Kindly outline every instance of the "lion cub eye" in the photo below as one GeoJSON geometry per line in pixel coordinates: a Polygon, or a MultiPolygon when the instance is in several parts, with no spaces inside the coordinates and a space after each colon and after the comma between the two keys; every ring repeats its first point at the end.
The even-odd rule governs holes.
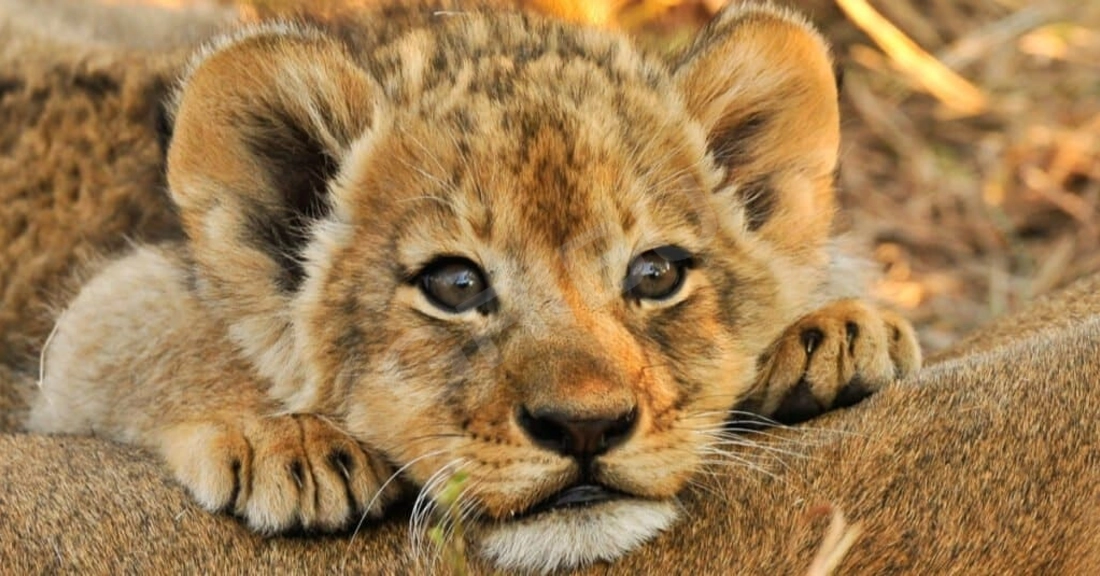
{"type": "Polygon", "coordinates": [[[624,289],[626,294],[636,299],[661,300],[671,297],[680,289],[686,276],[686,270],[692,266],[692,258],[688,252],[676,246],[664,246],[644,253],[638,256],[629,264],[624,289]]]}
{"type": "Polygon", "coordinates": [[[420,289],[432,304],[444,311],[452,313],[459,313],[484,306],[494,298],[482,271],[476,264],[464,258],[446,257],[434,261],[425,267],[418,276],[416,281],[420,289]]]}

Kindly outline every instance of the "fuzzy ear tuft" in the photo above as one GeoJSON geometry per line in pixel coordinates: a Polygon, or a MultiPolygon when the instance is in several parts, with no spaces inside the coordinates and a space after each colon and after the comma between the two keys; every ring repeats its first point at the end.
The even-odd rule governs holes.
{"type": "Polygon", "coordinates": [[[819,253],[830,231],[834,206],[833,179],[839,144],[839,115],[836,83],[828,47],[818,33],[801,18],[785,10],[764,6],[731,6],[719,14],[684,54],[674,73],[688,110],[707,131],[708,144],[715,161],[727,171],[723,189],[732,190],[745,208],[745,225],[792,255],[819,253]]]}
{"type": "Polygon", "coordinates": [[[328,191],[353,143],[367,133],[381,93],[374,81],[352,61],[341,44],[315,31],[274,24],[222,39],[197,57],[169,111],[174,123],[168,154],[168,182],[189,239],[199,294],[227,323],[230,334],[260,370],[279,386],[279,379],[295,380],[290,305],[307,276],[303,257],[316,221],[327,218],[334,208],[328,191]]]}

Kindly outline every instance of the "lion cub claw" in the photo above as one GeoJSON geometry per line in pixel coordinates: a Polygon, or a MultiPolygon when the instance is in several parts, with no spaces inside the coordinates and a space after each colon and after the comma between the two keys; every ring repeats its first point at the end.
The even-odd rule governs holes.
{"type": "Polygon", "coordinates": [[[394,482],[380,491],[392,473],[389,467],[365,452],[358,442],[323,419],[311,415],[295,414],[236,421],[187,423],[169,427],[162,434],[162,450],[174,474],[205,508],[214,511],[228,511],[243,517],[253,530],[270,534],[299,530],[335,531],[345,527],[362,516],[379,517],[385,505],[394,499],[397,489],[394,482]]]}
{"type": "Polygon", "coordinates": [[[892,381],[913,374],[921,365],[921,354],[915,331],[907,320],[892,312],[875,307],[859,300],[847,299],[831,303],[803,317],[787,328],[761,359],[760,380],[766,393],[762,412],[783,423],[802,422],[833,408],[852,405],[892,381]]]}

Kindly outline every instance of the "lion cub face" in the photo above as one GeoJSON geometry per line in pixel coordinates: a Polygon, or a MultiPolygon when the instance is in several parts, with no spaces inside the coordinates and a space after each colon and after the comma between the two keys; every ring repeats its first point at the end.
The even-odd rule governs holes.
{"type": "Polygon", "coordinates": [[[190,236],[198,293],[227,324],[231,337],[291,410],[325,413],[395,465],[431,499],[460,471],[469,477],[459,501],[484,552],[505,566],[549,568],[617,556],[666,527],[676,515],[672,499],[700,467],[729,408],[749,391],[759,352],[803,310],[820,280],[832,207],[831,179],[837,144],[836,94],[826,47],[800,20],[770,9],[730,8],[672,63],[641,55],[617,35],[511,14],[476,12],[410,14],[372,46],[354,38],[303,27],[267,26],[225,39],[198,57],[177,98],[168,180],[190,236]]]}

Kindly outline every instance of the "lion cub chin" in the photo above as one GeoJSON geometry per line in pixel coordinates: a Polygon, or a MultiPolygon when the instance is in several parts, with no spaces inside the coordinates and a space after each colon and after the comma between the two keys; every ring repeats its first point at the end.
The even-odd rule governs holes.
{"type": "Polygon", "coordinates": [[[514,12],[445,3],[392,5],[382,13],[345,14],[330,20],[253,26],[213,41],[192,59],[170,104],[169,188],[188,238],[182,243],[140,247],[103,267],[62,314],[44,357],[44,380],[29,426],[38,431],[99,434],[152,449],[205,508],[232,512],[262,533],[341,530],[383,514],[395,499],[413,498],[412,528],[417,539],[432,525],[461,525],[473,548],[504,567],[546,571],[619,557],[675,522],[678,494],[730,441],[727,421],[738,409],[792,423],[852,402],[920,366],[920,354],[909,324],[838,289],[846,260],[829,243],[838,139],[837,93],[827,46],[802,19],[774,7],[730,6],[682,52],[665,59],[637,50],[621,35],[514,12]]]}
{"type": "Polygon", "coordinates": [[[677,506],[671,501],[632,501],[616,501],[594,505],[589,508],[567,509],[544,513],[543,517],[516,520],[488,528],[477,536],[482,554],[502,568],[548,572],[560,567],[573,567],[599,560],[613,560],[642,544],[674,523],[677,518],[677,506]]]}

